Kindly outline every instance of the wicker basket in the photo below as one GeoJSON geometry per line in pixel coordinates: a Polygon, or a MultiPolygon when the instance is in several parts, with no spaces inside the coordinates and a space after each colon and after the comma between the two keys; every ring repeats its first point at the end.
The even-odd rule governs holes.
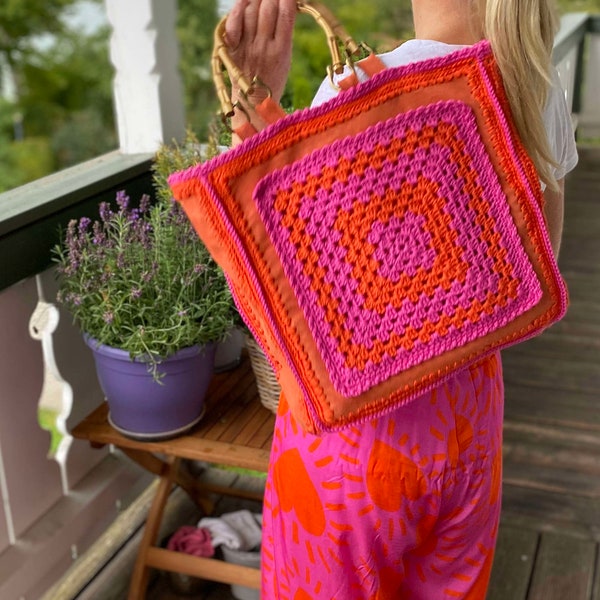
{"type": "Polygon", "coordinates": [[[246,345],[256,380],[259,395],[262,405],[276,414],[277,411],[281,389],[272,368],[260,346],[251,335],[246,335],[246,345]]]}

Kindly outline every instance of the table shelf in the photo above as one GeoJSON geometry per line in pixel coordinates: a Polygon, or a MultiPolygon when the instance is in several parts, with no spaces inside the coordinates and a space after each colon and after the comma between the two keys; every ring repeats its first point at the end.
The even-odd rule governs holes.
{"type": "Polygon", "coordinates": [[[263,472],[267,472],[275,415],[261,404],[249,359],[245,357],[235,370],[215,375],[207,393],[205,416],[194,428],[185,434],[171,439],[158,441],[141,441],[126,437],[111,427],[108,421],[108,406],[104,402],[72,430],[73,437],[89,441],[92,446],[99,447],[109,444],[116,446],[145,469],[157,475],[160,479],[146,522],[131,580],[128,600],[142,600],[145,596],[150,568],[157,568],[226,583],[239,584],[258,589],[260,585],[260,574],[257,569],[225,563],[215,559],[203,559],[165,550],[156,546],[159,527],[170,491],[174,485],[180,485],[207,513],[212,511],[211,493],[241,495],[237,490],[221,487],[217,488],[197,480],[185,469],[181,468],[182,459],[201,461],[263,472]]]}

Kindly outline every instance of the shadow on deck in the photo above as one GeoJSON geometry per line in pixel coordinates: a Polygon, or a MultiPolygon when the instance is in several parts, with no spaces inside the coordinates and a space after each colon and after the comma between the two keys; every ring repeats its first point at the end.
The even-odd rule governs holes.
{"type": "MultiPolygon", "coordinates": [[[[581,150],[580,164],[567,180],[565,229],[560,261],[562,270],[570,288],[571,306],[565,319],[538,338],[503,353],[506,394],[504,447],[504,500],[498,545],[488,600],[600,600],[600,359],[600,148],[581,150]]],[[[229,587],[215,584],[192,597],[205,600],[230,600],[229,587]]],[[[167,590],[164,580],[159,579],[148,597],[153,599],[174,600],[180,597],[167,590]]]]}

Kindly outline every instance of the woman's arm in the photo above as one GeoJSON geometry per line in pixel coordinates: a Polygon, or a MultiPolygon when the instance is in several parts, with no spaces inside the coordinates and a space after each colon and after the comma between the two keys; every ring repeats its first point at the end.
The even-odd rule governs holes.
{"type": "Polygon", "coordinates": [[[545,204],[544,211],[547,221],[550,239],[555,256],[557,259],[559,254],[564,218],[564,179],[560,179],[557,183],[559,189],[556,191],[546,188],[544,195],[545,204]]]}

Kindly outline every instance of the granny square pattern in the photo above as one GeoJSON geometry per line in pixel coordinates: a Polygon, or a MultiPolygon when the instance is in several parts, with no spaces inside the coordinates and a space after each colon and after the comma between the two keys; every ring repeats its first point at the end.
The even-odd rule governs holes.
{"type": "Polygon", "coordinates": [[[402,114],[355,135],[340,140],[264,177],[252,195],[337,392],[354,397],[408,368],[500,328],[536,304],[543,294],[530,262],[522,247],[507,201],[478,132],[472,108],[458,101],[445,101],[402,114]]]}
{"type": "Polygon", "coordinates": [[[205,244],[226,275],[241,316],[269,359],[294,417],[308,432],[332,431],[377,417],[409,403],[490,353],[535,336],[565,314],[569,298],[553,254],[543,214],[543,199],[538,176],[512,122],[509,105],[489,42],[484,41],[448,55],[383,71],[346,90],[327,103],[283,117],[218,157],[170,176],[169,184],[205,244]]]}

